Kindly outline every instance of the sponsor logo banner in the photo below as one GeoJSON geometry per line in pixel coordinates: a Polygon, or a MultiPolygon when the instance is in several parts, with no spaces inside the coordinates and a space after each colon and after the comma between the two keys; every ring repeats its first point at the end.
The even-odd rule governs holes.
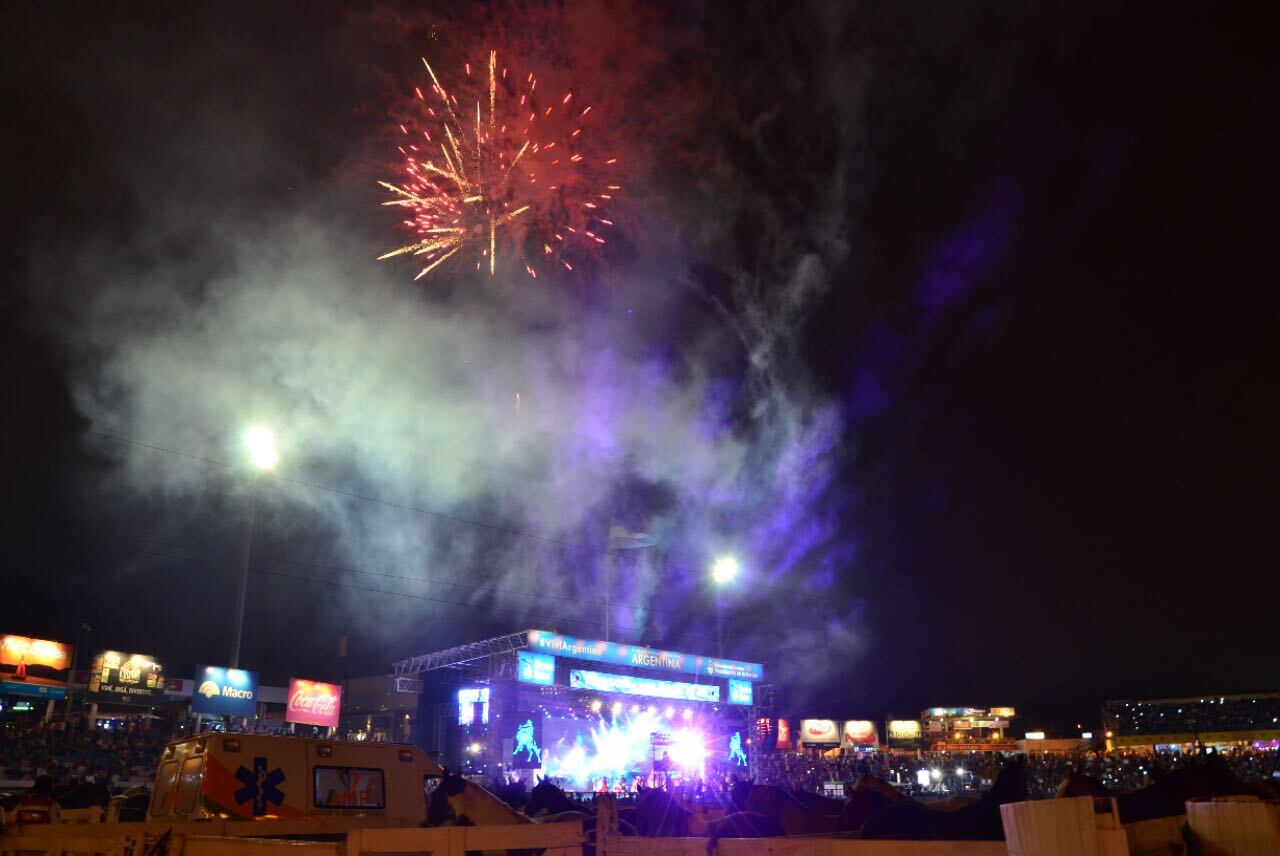
{"type": "Polygon", "coordinates": [[[764,677],[762,664],[742,662],[653,649],[643,646],[577,638],[540,630],[530,630],[528,636],[528,646],[539,652],[572,658],[618,665],[676,671],[703,676],[758,681],[764,677]]]}
{"type": "Polygon", "coordinates": [[[338,727],[341,706],[341,686],[295,678],[291,678],[285,716],[287,722],[324,727],[338,727]]]}
{"type": "Polygon", "coordinates": [[[729,703],[748,706],[753,704],[753,687],[751,682],[731,679],[728,681],[729,703]]]}
{"type": "Polygon", "coordinates": [[[13,695],[27,695],[48,698],[66,698],[73,646],[59,642],[12,635],[0,636],[0,680],[3,684],[3,693],[13,695]]]}
{"type": "Polygon", "coordinates": [[[875,746],[878,742],[878,735],[877,730],[873,722],[864,720],[845,721],[841,742],[844,747],[858,747],[875,746]]]}
{"type": "Polygon", "coordinates": [[[791,749],[791,735],[790,726],[788,720],[784,718],[777,719],[777,734],[776,749],[791,749]]]}
{"type": "Polygon", "coordinates": [[[922,730],[921,723],[917,720],[891,720],[888,724],[888,740],[890,744],[916,743],[922,738],[922,730]]]}
{"type": "Polygon", "coordinates": [[[719,686],[715,685],[665,681],[631,676],[602,673],[575,669],[570,672],[570,688],[612,693],[646,696],[687,701],[716,702],[720,701],[719,686]]]}
{"type": "Polygon", "coordinates": [[[801,741],[805,746],[816,745],[835,745],[840,743],[840,731],[834,720],[805,719],[801,723],[801,741]]]}
{"type": "Polygon", "coordinates": [[[91,701],[128,704],[151,705],[163,702],[165,697],[165,681],[162,665],[149,655],[123,653],[116,651],[102,651],[95,656],[87,680],[87,696],[91,701]]]}
{"type": "Polygon", "coordinates": [[[517,656],[517,676],[519,681],[534,684],[548,686],[553,685],[555,681],[555,665],[556,661],[554,656],[523,651],[518,651],[517,656]]]}
{"type": "Polygon", "coordinates": [[[249,671],[204,665],[197,665],[192,702],[192,713],[250,717],[255,716],[258,691],[258,673],[249,671]]]}

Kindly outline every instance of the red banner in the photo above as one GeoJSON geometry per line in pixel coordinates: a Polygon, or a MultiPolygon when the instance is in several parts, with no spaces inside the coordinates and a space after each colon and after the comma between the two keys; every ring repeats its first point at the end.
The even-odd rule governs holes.
{"type": "Polygon", "coordinates": [[[781,718],[777,720],[778,726],[776,748],[788,750],[792,748],[790,726],[786,719],[781,718]]]}
{"type": "Polygon", "coordinates": [[[290,681],[289,693],[285,715],[286,721],[295,723],[325,727],[338,727],[341,707],[341,687],[337,685],[293,678],[290,681]]]}

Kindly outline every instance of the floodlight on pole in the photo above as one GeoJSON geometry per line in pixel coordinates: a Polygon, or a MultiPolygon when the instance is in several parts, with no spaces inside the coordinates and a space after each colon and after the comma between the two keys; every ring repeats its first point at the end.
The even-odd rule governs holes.
{"type": "Polygon", "coordinates": [[[242,439],[247,453],[252,475],[248,498],[247,523],[244,540],[240,575],[233,617],[233,628],[229,664],[233,668],[239,668],[244,616],[246,604],[251,554],[256,516],[259,477],[275,469],[279,462],[280,457],[274,432],[263,424],[252,424],[243,432],[242,439]]]}
{"type": "Polygon", "coordinates": [[[279,462],[279,453],[274,432],[264,425],[255,424],[248,427],[244,434],[244,442],[247,449],[251,465],[259,472],[273,470],[279,462]]]}
{"type": "Polygon", "coordinates": [[[722,556],[713,563],[711,569],[711,579],[718,585],[726,585],[735,581],[740,572],[740,564],[734,556],[722,556]]]}

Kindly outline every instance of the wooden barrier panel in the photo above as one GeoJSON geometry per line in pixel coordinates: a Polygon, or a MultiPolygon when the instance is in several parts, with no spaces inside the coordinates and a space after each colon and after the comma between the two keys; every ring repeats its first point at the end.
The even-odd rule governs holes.
{"type": "Polygon", "coordinates": [[[1188,825],[1196,842],[1207,856],[1273,856],[1280,853],[1280,804],[1251,797],[1229,797],[1210,800],[1193,800],[1186,803],[1188,825]]]}
{"type": "Polygon", "coordinates": [[[563,852],[568,856],[580,856],[585,839],[581,822],[567,823],[527,824],[504,826],[488,826],[351,830],[347,835],[346,856],[387,853],[430,853],[442,856],[461,856],[469,851],[491,851],[517,849],[543,849],[563,852]]]}

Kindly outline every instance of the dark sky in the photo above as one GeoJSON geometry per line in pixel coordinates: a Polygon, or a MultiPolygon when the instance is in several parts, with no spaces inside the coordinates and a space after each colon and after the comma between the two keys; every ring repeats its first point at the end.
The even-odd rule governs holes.
{"type": "Polygon", "coordinates": [[[277,3],[192,6],[6,4],[4,43],[3,454],[8,463],[0,631],[67,639],[87,620],[96,646],[151,651],[180,673],[198,661],[222,662],[247,493],[229,462],[214,415],[238,392],[325,440],[263,490],[245,661],[274,679],[379,670],[392,658],[532,625],[596,637],[599,537],[613,520],[660,535],[661,571],[626,569],[635,635],[653,644],[704,650],[714,644],[714,612],[697,568],[721,545],[746,551],[746,591],[726,598],[728,653],[765,661],[789,711],[875,717],[936,704],[1014,704],[1052,723],[1090,716],[1104,698],[1280,689],[1274,615],[1280,431],[1271,70],[1261,22],[1198,4],[771,4],[343,5],[277,3]],[[588,276],[531,293],[458,273],[414,284],[413,271],[371,261],[395,241],[372,181],[394,167],[394,125],[429,53],[442,67],[489,44],[595,93],[631,169],[617,243],[588,276]],[[434,456],[419,474],[396,427],[399,411],[454,412],[451,380],[415,375],[414,357],[458,352],[468,381],[515,376],[558,406],[478,479],[468,424],[423,440],[434,456]],[[306,373],[339,357],[358,334],[368,368],[306,373]],[[241,358],[272,368],[241,387],[225,383],[241,358]],[[614,377],[640,405],[629,416],[599,377],[614,377]],[[523,347],[497,356],[480,342],[497,331],[523,347]],[[608,482],[559,522],[557,503],[608,482]],[[337,634],[352,636],[351,663],[334,662],[337,634]]]}

